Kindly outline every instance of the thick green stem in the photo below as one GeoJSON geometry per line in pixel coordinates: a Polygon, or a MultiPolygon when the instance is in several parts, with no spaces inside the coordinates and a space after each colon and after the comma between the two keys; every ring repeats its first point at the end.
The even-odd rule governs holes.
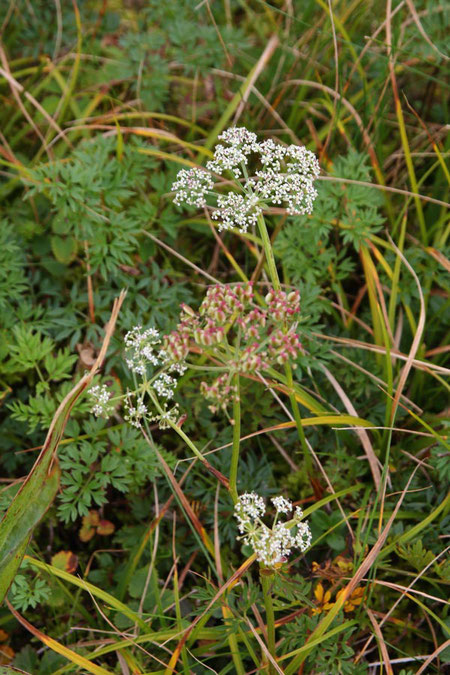
{"type": "Polygon", "coordinates": [[[233,380],[234,389],[233,402],[233,441],[229,480],[230,484],[230,493],[234,503],[238,500],[237,486],[237,474],[238,470],[241,428],[241,419],[240,396],[239,374],[235,373],[233,380]]]}
{"type": "Polygon", "coordinates": [[[272,284],[276,291],[280,290],[281,286],[277,270],[271,242],[267,229],[263,215],[259,213],[258,218],[258,225],[263,245],[265,257],[266,259],[272,284]]]}
{"type": "Polygon", "coordinates": [[[296,424],[298,436],[302,447],[306,471],[308,475],[311,475],[313,467],[311,453],[306,440],[302,423],[302,420],[298,404],[294,391],[293,376],[291,366],[288,364],[285,365],[285,372],[287,380],[287,385],[290,392],[289,397],[295,422],[296,424]]]}
{"type": "MultiPolygon", "coordinates": [[[[292,369],[288,362],[285,366],[285,371],[287,379],[287,385],[290,391],[289,397],[300,443],[303,451],[305,467],[309,476],[312,472],[312,460],[310,451],[307,444],[302,424],[301,415],[294,391],[292,369]]],[[[281,286],[275,261],[272,246],[263,215],[259,213],[258,220],[258,225],[263,245],[265,256],[269,270],[269,273],[274,290],[280,290],[281,286]]]]}
{"type": "MultiPolygon", "coordinates": [[[[273,575],[266,568],[260,568],[260,578],[263,592],[266,616],[267,640],[268,651],[275,661],[276,660],[275,637],[275,619],[272,598],[271,588],[273,575]]],[[[273,665],[269,662],[269,675],[276,675],[276,671],[273,665]]]]}

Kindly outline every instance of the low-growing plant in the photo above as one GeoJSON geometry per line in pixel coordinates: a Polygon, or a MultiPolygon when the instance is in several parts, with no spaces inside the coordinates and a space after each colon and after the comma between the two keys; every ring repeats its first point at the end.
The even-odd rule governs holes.
{"type": "Polygon", "coordinates": [[[445,210],[448,193],[445,136],[445,8],[423,0],[387,6],[381,21],[377,3],[266,2],[96,2],[47,3],[13,0],[0,7],[0,311],[0,516],[0,652],[0,669],[13,667],[34,675],[73,673],[304,673],[443,673],[448,662],[448,562],[444,545],[448,520],[448,229],[445,210]]]}

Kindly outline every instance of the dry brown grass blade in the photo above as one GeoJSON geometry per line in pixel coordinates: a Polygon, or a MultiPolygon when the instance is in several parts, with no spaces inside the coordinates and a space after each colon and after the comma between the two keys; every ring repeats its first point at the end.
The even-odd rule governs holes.
{"type": "Polygon", "coordinates": [[[221,557],[220,552],[219,522],[218,505],[220,488],[220,484],[218,482],[216,489],[214,504],[214,554],[217,571],[218,578],[221,583],[223,583],[223,574],[221,557]]]}
{"type": "Polygon", "coordinates": [[[414,590],[414,591],[409,588],[396,583],[378,580],[374,580],[366,579],[367,582],[387,587],[400,592],[406,597],[409,593],[419,595],[432,601],[433,602],[441,603],[445,605],[450,605],[450,602],[441,598],[431,595],[423,591],[414,590]]]}
{"type": "Polygon", "coordinates": [[[281,669],[272,656],[261,638],[249,619],[247,616],[246,621],[253,635],[257,641],[260,646],[263,653],[268,661],[274,667],[276,671],[279,675],[284,675],[284,671],[281,669]]]}
{"type": "MultiPolygon", "coordinates": [[[[260,101],[267,110],[268,112],[280,126],[290,137],[294,144],[301,145],[301,142],[294,132],[286,123],[277,111],[255,85],[252,85],[251,91],[260,101]]],[[[216,68],[212,72],[218,75],[239,81],[244,82],[246,78],[235,73],[232,73],[216,68]]]]}
{"type": "Polygon", "coordinates": [[[8,600],[6,602],[8,608],[12,614],[21,625],[45,645],[57,653],[62,655],[73,663],[81,667],[87,672],[93,675],[110,675],[111,671],[97,665],[70,649],[61,644],[38,629],[29,622],[18,612],[14,608],[8,600]]]}
{"type": "MultiPolygon", "coordinates": [[[[367,41],[364,47],[361,51],[357,60],[353,64],[349,74],[346,82],[343,88],[344,94],[348,88],[353,81],[353,76],[359,64],[362,60],[364,56],[371,46],[373,42],[380,33],[384,30],[386,22],[386,18],[382,23],[379,24],[374,32],[370,37],[366,36],[367,41]]],[[[405,3],[405,0],[402,0],[399,4],[393,11],[391,17],[398,13],[405,3]]]]}
{"type": "Polygon", "coordinates": [[[277,35],[273,35],[268,42],[255,67],[246,89],[242,95],[242,99],[237,108],[233,120],[233,125],[236,125],[244,109],[254,85],[259,76],[264,69],[279,44],[279,39],[277,35]]]}
{"type": "Polygon", "coordinates": [[[335,94],[333,102],[333,107],[331,120],[330,120],[328,133],[325,141],[321,149],[319,158],[321,162],[324,157],[326,157],[326,153],[331,137],[336,118],[337,104],[339,96],[339,55],[333,11],[331,0],[328,0],[328,11],[329,13],[333,40],[335,67],[335,94]]]}
{"type": "MultiPolygon", "coordinates": [[[[330,353],[338,359],[344,361],[342,362],[347,363],[364,374],[378,384],[385,388],[387,387],[386,383],[380,378],[350,359],[342,355],[334,350],[330,349],[330,353]]],[[[401,394],[401,399],[406,403],[413,409],[420,414],[424,411],[413,401],[403,394],[401,394]]],[[[450,347],[447,349],[450,350],[450,347]]]]}
{"type": "MultiPolygon", "coordinates": [[[[311,634],[308,639],[308,642],[323,635],[335,617],[342,608],[355,589],[361,582],[375,562],[385,542],[405,496],[414,477],[419,467],[416,466],[406,484],[392,513],[383,530],[380,534],[376,542],[366,557],[361,564],[353,577],[343,589],[342,592],[332,608],[311,634]]],[[[308,656],[309,652],[306,652],[301,659],[303,660],[308,656]]]]}
{"type": "Polygon", "coordinates": [[[450,203],[424,195],[419,193],[384,185],[351,179],[334,176],[327,176],[321,175],[317,180],[326,180],[358,185],[389,192],[400,194],[411,197],[416,198],[448,208],[450,207],[450,203]]]}
{"type": "MultiPolygon", "coordinates": [[[[319,338],[335,342],[348,347],[366,350],[376,352],[374,353],[386,354],[386,347],[348,338],[341,338],[322,334],[317,332],[313,332],[312,335],[319,338]]],[[[416,368],[428,372],[434,371],[443,375],[450,376],[450,369],[431,363],[416,359],[412,359],[412,365],[416,368]]],[[[390,353],[390,357],[406,361],[408,360],[408,356],[397,350],[391,348],[390,353]]]]}
{"type": "Polygon", "coordinates": [[[406,2],[413,18],[414,22],[422,36],[429,46],[441,57],[448,62],[449,57],[440,51],[434,44],[424,29],[419,16],[412,0],[406,0],[406,2]]]}
{"type": "Polygon", "coordinates": [[[450,273],[450,261],[444,256],[442,252],[432,247],[426,247],[425,251],[436,260],[446,271],[450,273]]]}
{"type": "Polygon", "coordinates": [[[167,463],[159,452],[157,448],[153,445],[144,431],[144,435],[147,441],[153,448],[163,468],[165,473],[188,516],[193,526],[197,532],[208,551],[214,556],[214,547],[205,529],[194,511],[167,463]]]}
{"type": "MultiPolygon", "coordinates": [[[[396,601],[391,606],[380,622],[380,627],[388,620],[395,610],[398,605],[408,592],[410,592],[414,585],[436,561],[448,551],[450,547],[448,547],[440,553],[424,567],[424,569],[413,579],[409,585],[396,601]]],[[[368,639],[356,657],[355,662],[356,664],[363,657],[373,639],[373,635],[368,638],[368,639]]]]}
{"type": "Polygon", "coordinates": [[[414,361],[414,358],[418,351],[424,330],[426,314],[424,297],[418,277],[413,268],[400,250],[395,244],[388,234],[388,237],[392,246],[414,278],[419,293],[420,305],[420,314],[416,332],[405,364],[401,372],[394,398],[391,414],[391,424],[394,419],[401,395],[414,361]]]}
{"type": "Polygon", "coordinates": [[[380,627],[375,618],[372,612],[369,608],[366,608],[366,611],[376,635],[386,670],[387,675],[393,675],[393,671],[386,645],[380,627]]]}
{"type": "Polygon", "coordinates": [[[291,85],[296,85],[314,88],[324,92],[341,102],[344,107],[350,112],[362,136],[371,160],[373,166],[376,172],[379,182],[383,184],[381,171],[377,156],[371,139],[365,127],[361,117],[353,105],[343,96],[338,92],[322,83],[309,80],[299,79],[292,79],[294,80],[289,80],[284,83],[286,86],[291,85]]]}
{"type": "Polygon", "coordinates": [[[210,281],[216,284],[222,285],[222,283],[214,277],[209,274],[183,256],[164,242],[159,239],[150,233],[142,229],[142,233],[163,248],[182,261],[196,271],[196,272],[210,281]]]}
{"type": "Polygon", "coordinates": [[[420,675],[427,672],[426,670],[431,663],[438,655],[442,651],[450,646],[450,639],[449,639],[437,648],[426,660],[419,669],[415,675],[420,675]]]}
{"type": "Polygon", "coordinates": [[[66,136],[64,132],[38,101],[11,75],[5,53],[0,43],[0,56],[3,64],[3,68],[0,67],[0,74],[6,79],[17,102],[22,112],[41,140],[46,150],[49,149],[42,134],[34,122],[25,109],[18,94],[22,94],[38,110],[54,129],[65,141],[70,148],[74,148],[72,144],[66,136]]]}
{"type": "MultiPolygon", "coordinates": [[[[360,428],[355,430],[360,439],[369,464],[377,491],[378,491],[381,483],[381,474],[379,465],[379,461],[375,454],[369,437],[365,429],[360,428]]],[[[322,364],[322,369],[329,382],[335,390],[342,402],[348,413],[357,417],[359,417],[352,403],[340,384],[338,383],[336,379],[326,367],[322,364]]]]}
{"type": "Polygon", "coordinates": [[[165,672],[165,675],[170,675],[174,672],[175,666],[177,662],[183,646],[198,623],[208,612],[211,608],[222,596],[251,566],[256,561],[256,554],[254,554],[246,560],[217,592],[206,608],[191,624],[185,631],[173,654],[168,667],[165,672]]]}

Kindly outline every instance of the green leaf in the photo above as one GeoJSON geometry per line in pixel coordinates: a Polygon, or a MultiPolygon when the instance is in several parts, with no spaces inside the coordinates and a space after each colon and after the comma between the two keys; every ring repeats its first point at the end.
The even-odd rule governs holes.
{"type": "Polygon", "coordinates": [[[56,259],[60,262],[66,264],[70,263],[75,258],[77,251],[77,243],[74,237],[67,237],[65,238],[57,235],[51,236],[51,245],[52,251],[56,259]]]}
{"type": "Polygon", "coordinates": [[[33,530],[52,503],[59,488],[60,478],[60,471],[56,456],[56,451],[61,440],[68,417],[73,406],[90,381],[91,376],[86,374],[64,399],[55,414],[42,450],[23,485],[13,500],[0,523],[0,603],[5,596],[21,562],[33,530]]]}

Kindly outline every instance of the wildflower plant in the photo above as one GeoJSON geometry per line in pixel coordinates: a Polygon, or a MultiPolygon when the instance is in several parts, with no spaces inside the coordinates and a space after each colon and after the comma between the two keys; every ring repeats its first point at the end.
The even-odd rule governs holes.
{"type": "Polygon", "coordinates": [[[315,155],[304,147],[295,145],[284,146],[276,143],[271,139],[259,142],[255,133],[249,131],[244,127],[232,127],[220,134],[218,139],[224,142],[216,146],[213,159],[206,163],[206,169],[193,168],[181,170],[172,186],[175,196],[174,200],[177,205],[185,204],[200,207],[208,207],[212,209],[212,218],[217,221],[219,231],[233,229],[237,229],[242,233],[247,232],[248,228],[257,224],[259,217],[270,207],[285,207],[289,215],[303,215],[311,213],[317,194],[314,183],[320,172],[319,164],[315,155]],[[220,176],[232,174],[231,189],[224,194],[214,189],[213,174],[220,176]],[[253,163],[257,164],[253,175],[249,176],[249,171],[253,163]]]}
{"type": "Polygon", "coordinates": [[[159,332],[153,327],[143,330],[141,326],[136,326],[125,335],[125,362],[135,380],[135,390],[129,390],[122,396],[111,398],[106,385],[96,385],[89,390],[92,403],[92,413],[97,416],[109,417],[114,409],[113,403],[119,404],[123,402],[125,421],[138,428],[145,422],[157,422],[160,428],[167,428],[178,419],[179,415],[178,405],[172,402],[177,384],[177,378],[171,373],[183,374],[185,367],[182,361],[173,362],[166,351],[162,347],[162,339],[159,332]],[[150,400],[151,406],[147,405],[150,400]]]}
{"type": "Polygon", "coordinates": [[[440,87],[446,47],[440,3],[415,3],[425,32],[421,35],[408,3],[398,3],[385,28],[393,34],[359,55],[353,46],[373,34],[377,3],[333,3],[333,14],[349,31],[338,52],[342,72],[351,74],[335,107],[323,99],[334,90],[333,45],[317,28],[330,21],[327,3],[290,2],[282,13],[264,3],[118,2],[104,12],[98,0],[74,3],[16,0],[2,10],[2,132],[0,139],[0,388],[2,484],[0,488],[0,601],[10,585],[8,607],[3,607],[0,634],[0,662],[13,669],[39,675],[82,666],[73,630],[108,630],[108,616],[117,628],[108,651],[82,647],[92,670],[119,671],[120,633],[131,637],[128,661],[139,671],[209,672],[355,675],[410,659],[402,675],[412,675],[418,654],[428,655],[423,669],[445,670],[445,627],[436,612],[445,602],[449,565],[444,551],[449,463],[443,376],[448,374],[446,182],[440,87]],[[95,359],[113,300],[124,286],[127,290],[101,376],[73,395],[73,386],[95,359]],[[45,652],[26,638],[26,626],[42,628],[52,640],[45,652]],[[407,113],[395,87],[397,76],[423,121],[407,113]],[[85,592],[73,593],[77,560],[97,604],[85,592]],[[401,592],[405,573],[415,579],[415,594],[401,592]],[[301,66],[305,39],[315,62],[301,66]],[[425,98],[416,75],[430,76],[425,98]],[[16,566],[30,540],[26,568],[16,566]],[[407,46],[418,44],[412,69],[407,46]],[[407,483],[409,470],[425,460],[407,483]],[[313,146],[320,150],[323,177],[313,146]]]}
{"type": "MultiPolygon", "coordinates": [[[[216,146],[213,159],[207,162],[205,170],[196,168],[180,171],[171,189],[175,192],[174,202],[179,205],[184,203],[212,209],[212,218],[218,221],[218,231],[233,229],[245,234],[250,226],[257,225],[272,287],[275,294],[282,292],[276,263],[264,215],[272,207],[284,207],[289,215],[302,216],[311,214],[317,194],[314,184],[320,173],[320,167],[316,156],[304,147],[295,145],[283,146],[270,139],[258,141],[256,134],[243,127],[231,127],[218,136],[221,143],[216,146]],[[211,173],[221,176],[225,174],[231,175],[232,179],[225,184],[232,188],[224,194],[211,189],[211,173]],[[248,173],[254,159],[257,165],[253,176],[248,173]]],[[[302,426],[299,408],[294,392],[294,383],[291,365],[286,357],[284,364],[286,382],[290,392],[289,396],[298,436],[303,452],[307,474],[312,474],[312,459],[302,426]]],[[[295,342],[285,343],[293,337],[286,320],[278,336],[292,355],[300,345],[295,342]]],[[[217,398],[223,407],[223,387],[225,383],[222,378],[215,390],[208,392],[204,387],[204,393],[217,398]]],[[[253,364],[252,356],[256,350],[254,345],[249,345],[247,363],[253,364]]],[[[235,384],[234,397],[237,403],[238,380],[235,384]]],[[[235,426],[236,435],[240,430],[235,426]]]]}
{"type": "Polygon", "coordinates": [[[184,363],[190,349],[207,353],[218,364],[217,371],[224,371],[210,384],[203,380],[201,384],[201,392],[208,401],[212,412],[227,411],[227,407],[238,394],[232,382],[234,374],[256,373],[294,361],[301,347],[300,339],[295,330],[296,321],[300,310],[300,297],[298,291],[287,292],[270,289],[264,299],[265,307],[255,305],[255,296],[252,283],[231,286],[217,285],[209,288],[197,312],[183,304],[178,327],[164,338],[164,349],[174,364],[184,363]],[[287,332],[284,328],[289,319],[290,324],[287,332]]]}
{"type": "Polygon", "coordinates": [[[234,508],[234,514],[237,520],[239,532],[243,535],[241,539],[254,550],[258,561],[266,568],[275,568],[286,562],[293,549],[298,548],[302,553],[311,545],[311,533],[307,522],[302,522],[303,512],[301,508],[296,505],[295,510],[291,501],[282,496],[275,497],[271,499],[276,511],[271,529],[261,520],[266,511],[264,500],[255,493],[245,493],[238,498],[234,508]],[[288,514],[293,513],[292,518],[288,521],[280,521],[279,516],[288,514]]]}

